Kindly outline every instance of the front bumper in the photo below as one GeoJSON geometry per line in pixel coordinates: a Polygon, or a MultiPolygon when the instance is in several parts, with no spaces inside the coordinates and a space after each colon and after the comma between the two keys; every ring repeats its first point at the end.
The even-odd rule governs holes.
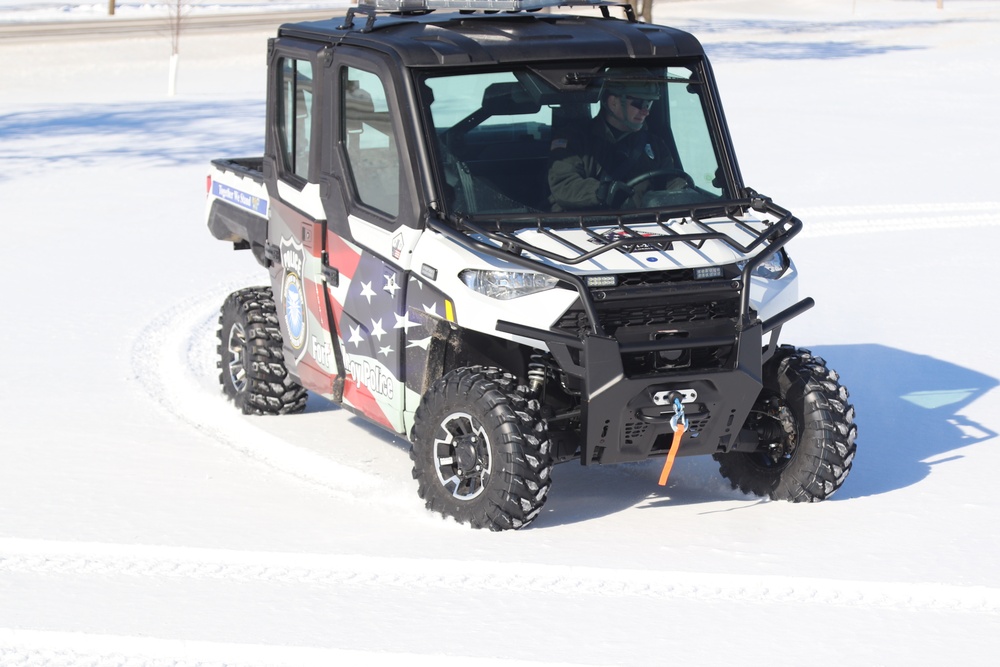
{"type": "Polygon", "coordinates": [[[733,331],[732,335],[714,338],[664,339],[642,343],[623,343],[613,337],[591,334],[580,337],[553,331],[543,332],[507,322],[498,322],[498,329],[512,334],[544,339],[554,360],[567,375],[582,382],[580,409],[580,459],[583,464],[639,461],[666,452],[672,438],[673,396],[681,398],[689,425],[682,438],[679,455],[693,455],[721,453],[755,447],[757,440],[741,441],[741,429],[762,389],[762,367],[776,348],[778,335],[783,324],[813,306],[813,299],[806,298],[763,322],[757,320],[733,331]],[[628,374],[623,360],[638,352],[674,352],[687,349],[713,347],[732,346],[727,361],[717,368],[691,368],[658,373],[628,374]],[[771,339],[765,348],[762,337],[772,332],[771,339]]]}
{"type": "Polygon", "coordinates": [[[762,328],[759,323],[739,333],[734,352],[735,363],[731,368],[628,377],[623,370],[621,344],[612,337],[585,336],[579,355],[574,355],[566,344],[555,343],[551,349],[554,357],[566,373],[583,378],[584,392],[581,407],[581,460],[582,464],[639,461],[666,450],[673,430],[670,423],[674,410],[670,396],[681,395],[689,426],[681,440],[680,455],[708,454],[733,450],[738,446],[740,430],[761,390],[762,347],[762,328]]]}

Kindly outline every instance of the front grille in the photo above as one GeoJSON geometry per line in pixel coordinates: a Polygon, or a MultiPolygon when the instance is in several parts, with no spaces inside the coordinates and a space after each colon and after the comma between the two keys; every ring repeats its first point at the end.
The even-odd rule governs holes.
{"type": "MultiPolygon", "coordinates": [[[[617,287],[612,289],[643,287],[653,287],[665,285],[684,283],[691,283],[696,280],[694,269],[676,269],[674,270],[665,270],[623,273],[617,275],[617,287]]],[[[722,273],[721,279],[728,281],[738,280],[741,275],[740,269],[735,265],[726,265],[721,267],[722,273]]]]}
{"type": "MultiPolygon", "coordinates": [[[[740,307],[739,293],[728,292],[718,298],[705,299],[705,295],[683,297],[645,294],[641,298],[597,301],[595,305],[600,323],[606,335],[612,336],[622,343],[636,343],[672,338],[695,344],[699,338],[708,339],[731,336],[734,343],[740,307]]],[[[648,352],[625,353],[622,358],[623,368],[630,377],[691,369],[722,369],[730,360],[735,344],[727,344],[648,352]]],[[[581,338],[590,332],[590,322],[586,313],[579,307],[567,311],[555,324],[556,328],[581,338]]]]}
{"type": "Polygon", "coordinates": [[[687,282],[694,280],[694,273],[693,269],[680,269],[682,270],[641,272],[622,274],[618,275],[618,287],[626,287],[652,286],[672,283],[687,282]]]}
{"type": "MultiPolygon", "coordinates": [[[[598,303],[596,307],[600,324],[608,335],[616,335],[621,328],[650,327],[735,319],[739,312],[739,298],[684,303],[663,303],[662,300],[624,305],[598,303]]],[[[590,321],[583,309],[570,309],[556,322],[556,328],[578,336],[584,335],[590,329],[590,321]]]]}

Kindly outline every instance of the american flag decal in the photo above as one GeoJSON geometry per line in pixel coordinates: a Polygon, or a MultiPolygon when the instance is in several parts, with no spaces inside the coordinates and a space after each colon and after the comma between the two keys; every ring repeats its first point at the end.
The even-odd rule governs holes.
{"type": "Polygon", "coordinates": [[[376,360],[385,367],[385,372],[398,379],[402,377],[400,352],[407,319],[403,313],[403,288],[400,284],[402,272],[367,253],[363,253],[356,269],[344,303],[339,325],[347,353],[353,358],[366,358],[376,360]]]}
{"type": "Polygon", "coordinates": [[[403,410],[416,408],[406,403],[417,401],[425,378],[429,350],[435,329],[451,310],[446,304],[444,295],[417,276],[398,267],[331,234],[328,238],[331,265],[337,268],[340,276],[339,286],[330,288],[331,303],[343,352],[344,374],[344,403],[373,420],[403,433],[403,410]]]}

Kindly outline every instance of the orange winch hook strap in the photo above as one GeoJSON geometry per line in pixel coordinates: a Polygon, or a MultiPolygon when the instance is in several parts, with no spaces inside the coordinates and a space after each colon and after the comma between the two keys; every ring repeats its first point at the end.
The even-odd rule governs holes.
{"type": "Polygon", "coordinates": [[[672,443],[670,448],[662,470],[660,476],[658,484],[661,486],[665,486],[670,473],[685,429],[683,423],[678,423],[674,433],[672,443]]]}
{"type": "Polygon", "coordinates": [[[665,486],[673,465],[683,435],[688,425],[688,422],[680,396],[674,394],[673,406],[675,413],[669,422],[674,431],[673,439],[658,482],[660,486],[665,486]]]}

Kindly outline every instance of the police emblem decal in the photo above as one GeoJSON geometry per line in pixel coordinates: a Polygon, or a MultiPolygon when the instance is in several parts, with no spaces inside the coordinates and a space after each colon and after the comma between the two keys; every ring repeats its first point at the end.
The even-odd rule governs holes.
{"type": "Polygon", "coordinates": [[[282,263],[286,271],[283,282],[282,293],[284,317],[289,339],[289,344],[297,351],[303,347],[306,337],[307,321],[305,296],[301,277],[304,261],[304,254],[302,245],[293,239],[282,238],[280,243],[282,263]]]}
{"type": "Polygon", "coordinates": [[[289,341],[293,348],[300,349],[304,343],[305,335],[305,303],[300,279],[295,273],[288,273],[285,278],[284,292],[285,310],[285,321],[289,334],[289,341]]]}

